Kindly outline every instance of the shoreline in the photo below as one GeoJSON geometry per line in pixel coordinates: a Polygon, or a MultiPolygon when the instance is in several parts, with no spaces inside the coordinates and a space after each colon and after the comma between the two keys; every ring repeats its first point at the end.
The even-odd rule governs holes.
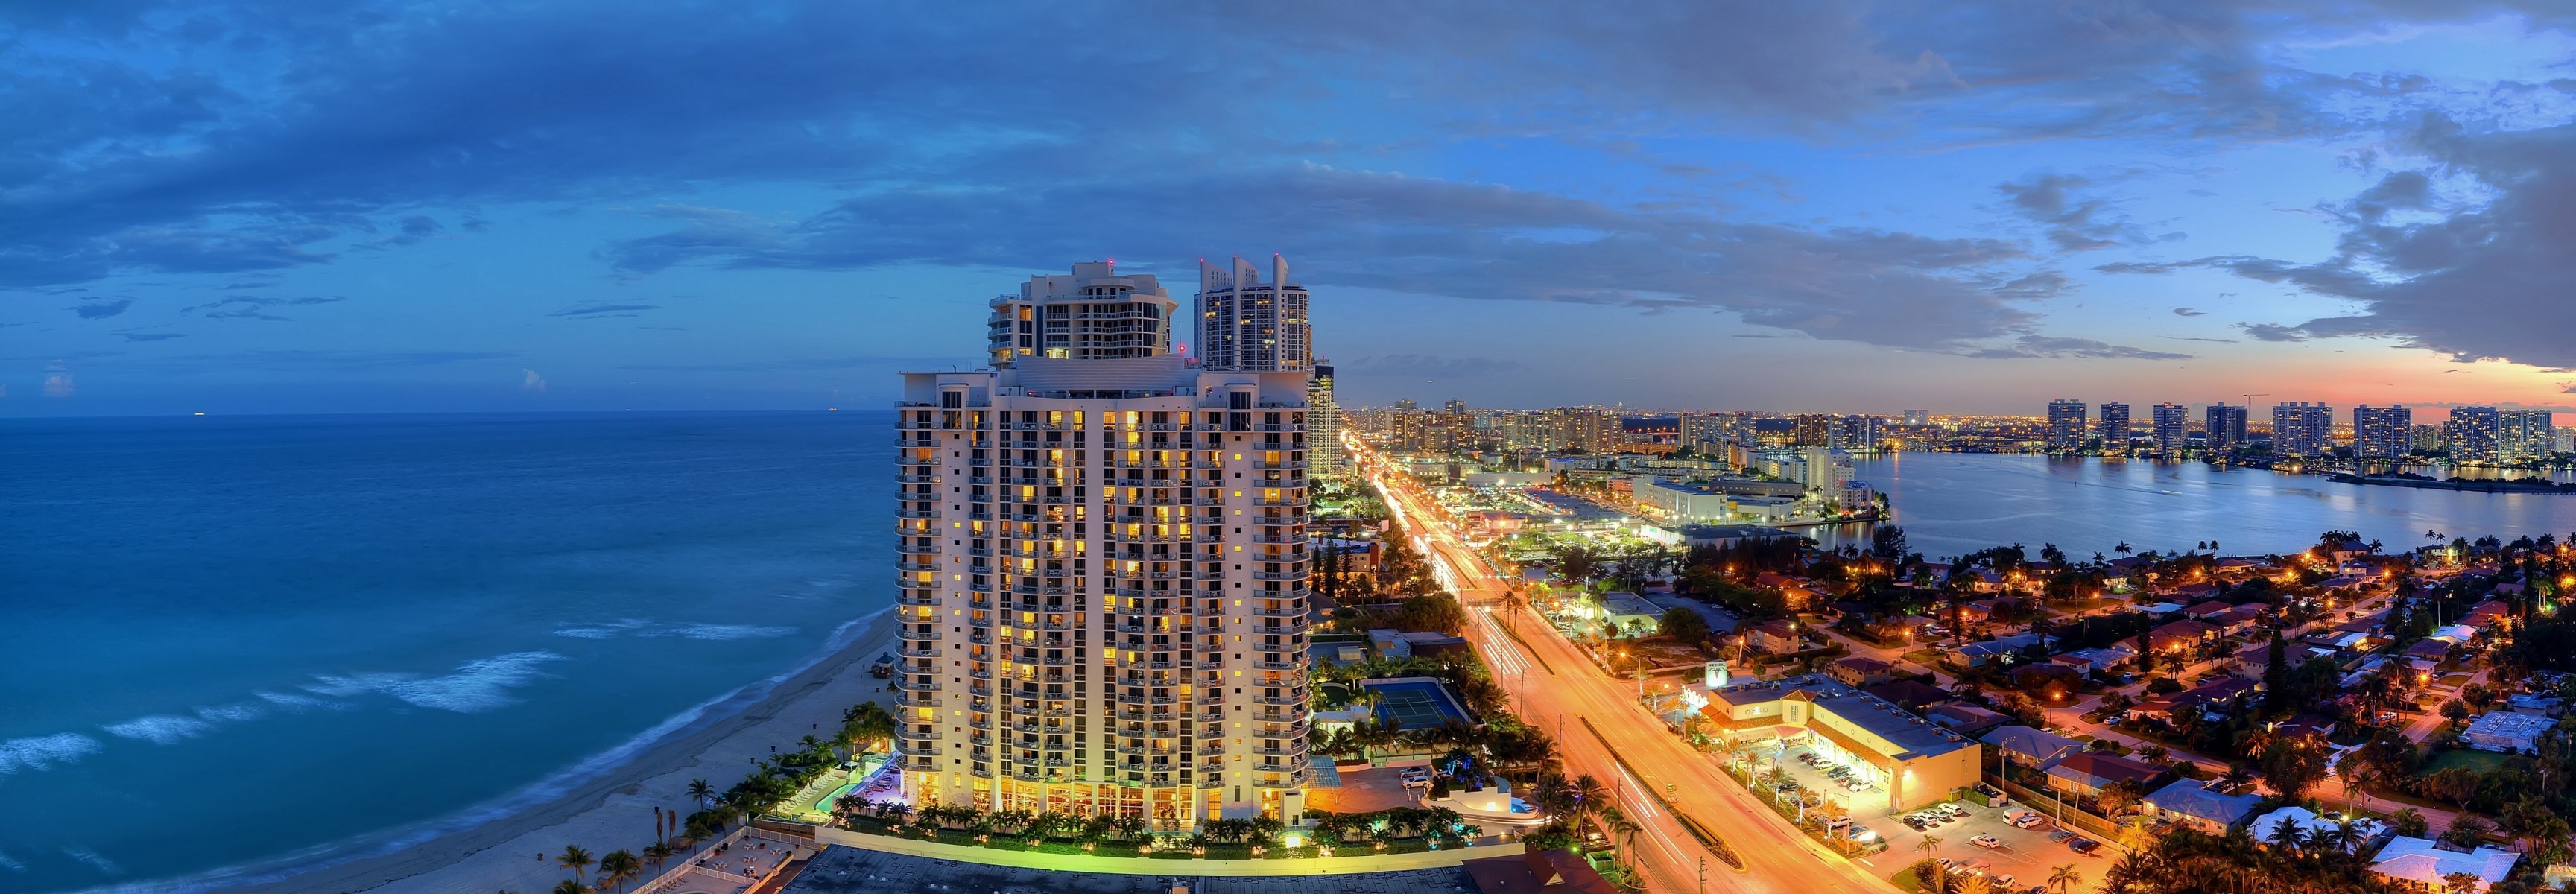
{"type": "MultiPolygon", "coordinates": [[[[653,806],[688,812],[698,807],[685,792],[690,779],[702,778],[720,790],[740,779],[753,761],[818,729],[837,730],[844,710],[862,701],[891,701],[884,682],[865,674],[865,664],[894,644],[893,613],[890,606],[850,621],[846,642],[760,691],[751,684],[696,709],[702,714],[610,766],[535,804],[388,851],[304,870],[271,863],[210,878],[170,880],[172,888],[244,894],[348,894],[359,891],[422,892],[544,891],[568,874],[550,859],[567,845],[579,845],[595,855],[621,849],[639,851],[653,841],[653,806]]],[[[544,787],[552,777],[527,787],[544,787]]]]}

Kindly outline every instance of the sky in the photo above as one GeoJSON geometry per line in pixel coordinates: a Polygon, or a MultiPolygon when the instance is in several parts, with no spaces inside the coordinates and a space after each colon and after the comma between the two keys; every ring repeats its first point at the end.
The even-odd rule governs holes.
{"type": "Polygon", "coordinates": [[[2048,400],[2458,405],[2576,405],[2576,6],[2561,0],[2035,0],[2012,2],[1267,3],[296,3],[20,0],[0,11],[0,416],[883,407],[903,371],[979,364],[986,299],[1085,259],[1162,275],[1186,304],[1199,259],[1282,253],[1314,296],[1315,345],[1335,363],[1345,404],[1463,399],[1475,406],[2040,413],[2048,400]]]}

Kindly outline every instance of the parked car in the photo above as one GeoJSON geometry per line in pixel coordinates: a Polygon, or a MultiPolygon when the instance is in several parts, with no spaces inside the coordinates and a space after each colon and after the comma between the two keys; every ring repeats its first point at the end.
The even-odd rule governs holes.
{"type": "Polygon", "coordinates": [[[1994,836],[1980,834],[1969,839],[1969,843],[1976,846],[1989,849],[1997,849],[2003,847],[2003,842],[1994,836]]]}
{"type": "Polygon", "coordinates": [[[2048,835],[2049,840],[2053,843],[2063,843],[2067,842],[2074,837],[2074,832],[2063,828],[2051,831],[2048,835]]]}
{"type": "Polygon", "coordinates": [[[2068,842],[2069,847],[2077,853],[2090,855],[2100,848],[2100,842],[2091,839],[2077,836],[2068,842]]]}

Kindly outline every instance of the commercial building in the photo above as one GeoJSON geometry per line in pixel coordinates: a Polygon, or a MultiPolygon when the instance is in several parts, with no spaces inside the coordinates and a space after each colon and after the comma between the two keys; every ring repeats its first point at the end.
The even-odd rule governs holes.
{"type": "Polygon", "coordinates": [[[2331,451],[2332,409],[2324,403],[2292,402],[2276,404],[2273,410],[2273,450],[2276,455],[2302,457],[2323,456],[2331,451]]]}
{"type": "Polygon", "coordinates": [[[1737,683],[1713,688],[1695,682],[1685,689],[1684,703],[1707,719],[1713,732],[1748,741],[1774,738],[1807,742],[1818,752],[1854,770],[1864,782],[1884,788],[1892,812],[1947,798],[1952,791],[1978,782],[1980,750],[1974,741],[1909,713],[1888,702],[1823,675],[1810,674],[1773,681],[1737,683]]]}
{"type": "Polygon", "coordinates": [[[2357,457],[2390,459],[2403,457],[2412,452],[2411,438],[2414,429],[2411,409],[2401,405],[2380,407],[2360,405],[2352,412],[2357,457]]]}
{"type": "Polygon", "coordinates": [[[1705,486],[1675,482],[1660,478],[1641,478],[1631,481],[1632,498],[1641,506],[1653,508],[1672,520],[1687,521],[1723,520],[1732,514],[1732,501],[1727,494],[1705,486]]]}
{"type": "Polygon", "coordinates": [[[2124,452],[2130,440],[2130,408],[2126,403],[2107,402],[2100,405],[2100,416],[2096,429],[2101,451],[2107,454],[2124,452]]]}
{"type": "Polygon", "coordinates": [[[2156,405],[2153,409],[2153,434],[2158,450],[2168,454],[2180,451],[2184,445],[2189,429],[2188,406],[2167,402],[2156,405]]]}
{"type": "Polygon", "coordinates": [[[1017,294],[993,300],[994,369],[904,374],[898,413],[898,737],[905,797],[911,803],[1143,817],[1187,827],[1218,817],[1297,817],[1307,782],[1307,370],[1210,371],[1169,350],[1168,327],[1177,306],[1152,276],[1121,276],[1107,262],[1076,264],[1069,276],[1034,276],[1017,294]]]}
{"type": "Polygon", "coordinates": [[[2075,452],[2083,449],[2087,432],[2087,406],[2082,400],[2060,399],[2051,402],[2048,407],[2048,418],[2045,439],[2046,449],[2051,452],[2075,452]]]}
{"type": "Polygon", "coordinates": [[[2205,422],[2207,448],[2214,453],[2229,453],[2247,441],[2249,411],[2247,407],[2232,406],[2221,403],[2211,405],[2206,409],[2205,422]]]}
{"type": "Polygon", "coordinates": [[[2499,440],[2501,432],[2501,416],[2495,407],[2473,406],[2452,408],[2444,425],[2444,440],[2451,459],[2460,462],[2496,462],[2499,458],[2499,440]]]}
{"type": "Polygon", "coordinates": [[[2498,412],[2497,460],[2508,463],[2547,458],[2555,447],[2554,416],[2549,410],[2503,410],[2498,412]]]}

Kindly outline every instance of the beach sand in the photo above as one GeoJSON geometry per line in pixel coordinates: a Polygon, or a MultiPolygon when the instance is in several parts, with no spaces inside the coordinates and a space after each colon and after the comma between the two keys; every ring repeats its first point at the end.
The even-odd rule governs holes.
{"type": "Polygon", "coordinates": [[[578,845],[596,856],[620,849],[639,852],[653,841],[654,806],[686,813],[698,808],[685,792],[692,779],[704,779],[720,791],[741,779],[775,747],[792,750],[803,735],[839,729],[845,709],[865,700],[890,705],[893,694],[866,671],[871,660],[894,645],[891,611],[872,619],[845,647],[776,686],[766,696],[733,713],[702,723],[640,753],[636,758],[548,802],[395,852],[314,870],[277,881],[223,889],[242,894],[342,894],[366,890],[394,894],[481,894],[498,891],[545,892],[569,875],[552,860],[566,845],[578,845]]]}

